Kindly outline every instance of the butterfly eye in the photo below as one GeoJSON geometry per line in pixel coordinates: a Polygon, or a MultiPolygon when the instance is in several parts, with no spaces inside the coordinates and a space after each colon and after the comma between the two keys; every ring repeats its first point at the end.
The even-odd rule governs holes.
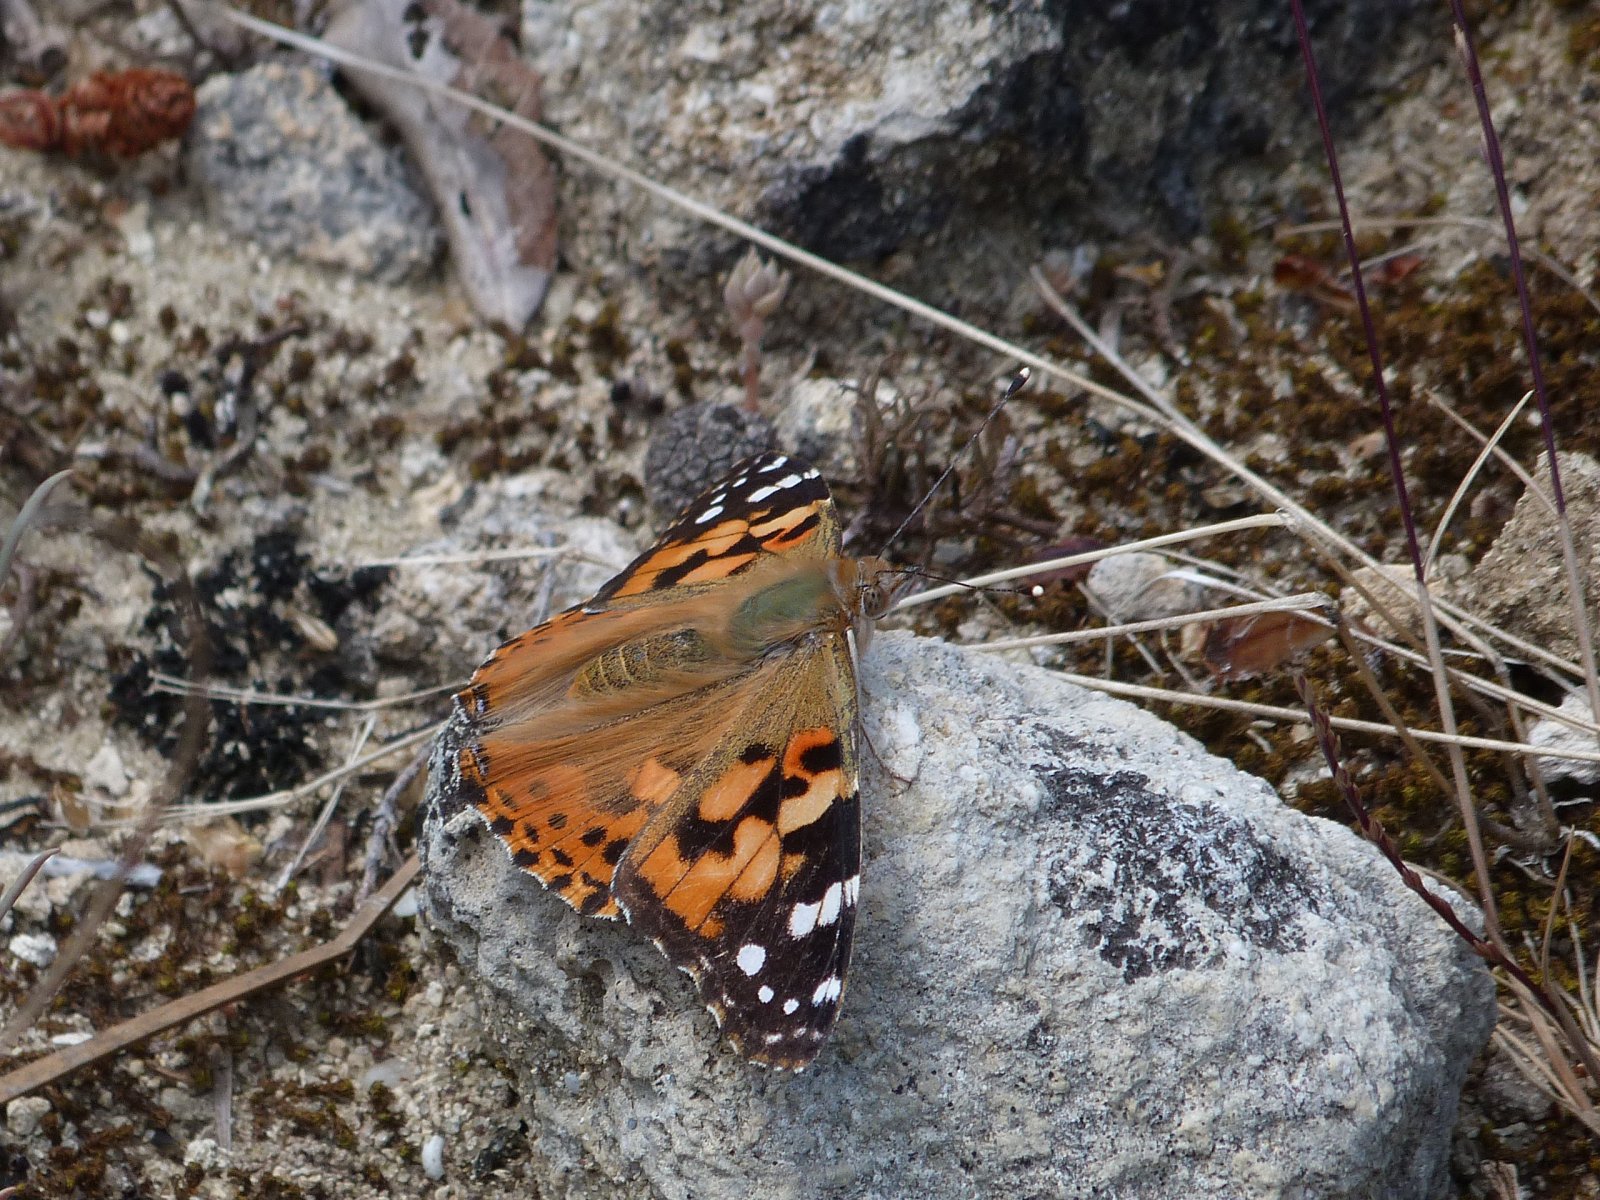
{"type": "Polygon", "coordinates": [[[877,619],[887,612],[889,605],[889,594],[879,582],[873,582],[862,585],[861,607],[863,612],[872,619],[877,619]]]}

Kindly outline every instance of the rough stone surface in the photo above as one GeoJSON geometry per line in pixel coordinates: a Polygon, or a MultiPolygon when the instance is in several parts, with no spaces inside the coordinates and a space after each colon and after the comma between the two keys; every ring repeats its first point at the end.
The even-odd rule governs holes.
{"type": "Polygon", "coordinates": [[[668,414],[655,428],[645,454],[642,475],[651,506],[659,518],[670,518],[745,458],[779,447],[772,423],[758,413],[750,413],[740,406],[721,404],[695,404],[668,414]]]}
{"type": "Polygon", "coordinates": [[[865,856],[858,947],[841,1024],[819,1061],[799,1077],[748,1066],[721,1043],[687,980],[627,927],[579,917],[517,870],[474,812],[427,811],[422,838],[430,916],[458,957],[485,977],[490,1025],[519,1071],[536,1142],[533,1180],[544,1194],[666,1196],[1436,1197],[1444,1193],[1449,1134],[1465,1070],[1493,1024],[1493,986],[1458,942],[1350,831],[1287,810],[1270,791],[1139,709],[1077,689],[1040,670],[890,632],[877,638],[863,670],[865,729],[883,764],[866,755],[865,856]]]}
{"type": "MultiPolygon", "coordinates": [[[[1559,531],[1548,500],[1551,494],[1548,455],[1541,455],[1534,479],[1546,499],[1525,492],[1498,538],[1473,569],[1468,582],[1475,608],[1514,634],[1574,662],[1578,654],[1559,531]]],[[[1600,625],[1600,499],[1600,464],[1587,454],[1559,453],[1562,487],[1590,607],[1587,616],[1591,630],[1600,625]]]]}
{"type": "MultiPolygon", "coordinates": [[[[812,10],[768,1],[727,8],[620,0],[525,0],[522,41],[549,82],[547,115],[556,126],[590,144],[615,148],[665,181],[762,223],[820,253],[838,259],[877,259],[926,234],[991,235],[1017,211],[1082,229],[1167,231],[1184,238],[1205,230],[1211,178],[1227,166],[1315,138],[1289,9],[1263,0],[1121,4],[955,0],[912,6],[867,2],[812,10]]],[[[1412,0],[1310,6],[1326,91],[1336,106],[1356,93],[1378,94],[1397,69],[1396,39],[1421,5],[1412,0]]],[[[667,226],[651,219],[657,243],[667,226]]]]}
{"type": "Polygon", "coordinates": [[[199,89],[197,113],[188,142],[187,165],[213,219],[275,254],[288,254],[389,283],[424,272],[438,255],[439,235],[431,205],[415,186],[399,152],[383,146],[336,95],[324,74],[310,67],[268,63],[234,75],[215,76],[199,89]]]}

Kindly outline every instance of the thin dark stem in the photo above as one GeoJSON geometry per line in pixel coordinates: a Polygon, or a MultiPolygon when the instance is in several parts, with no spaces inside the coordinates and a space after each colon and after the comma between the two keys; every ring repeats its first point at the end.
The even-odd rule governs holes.
{"type": "Polygon", "coordinates": [[[924,508],[951,474],[956,464],[1003,409],[1013,396],[1029,382],[1032,373],[1025,367],[1013,379],[1002,396],[991,409],[960,451],[952,457],[947,467],[887,542],[880,553],[885,556],[924,508]]]}
{"type": "Polygon", "coordinates": [[[1498,206],[1504,228],[1512,276],[1518,300],[1533,389],[1541,417],[1541,430],[1550,464],[1551,489],[1558,516],[1564,516],[1566,510],[1550,410],[1529,292],[1509,194],[1508,181],[1498,135],[1494,126],[1478,57],[1461,0],[1450,0],[1460,53],[1473,93],[1482,132],[1486,157],[1494,181],[1498,206]]]}
{"type": "Polygon", "coordinates": [[[1340,227],[1351,270],[1351,286],[1361,318],[1371,365],[1373,385],[1379,399],[1391,474],[1415,575],[1419,584],[1425,584],[1425,567],[1401,461],[1391,397],[1384,378],[1383,359],[1372,312],[1367,295],[1327,109],[1301,0],[1290,0],[1312,100],[1324,147],[1338,210],[1340,227]]]}

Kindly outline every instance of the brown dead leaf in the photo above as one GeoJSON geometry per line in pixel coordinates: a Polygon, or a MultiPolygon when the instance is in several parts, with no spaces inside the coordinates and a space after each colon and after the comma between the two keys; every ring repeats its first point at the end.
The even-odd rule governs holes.
{"type": "MultiPolygon", "coordinates": [[[[400,132],[427,180],[448,235],[459,278],[480,315],[521,331],[543,302],[557,258],[556,179],[554,167],[535,138],[414,85],[347,68],[352,83],[400,132]]],[[[541,116],[541,77],[524,62],[501,26],[454,0],[365,0],[347,5],[330,24],[325,37],[332,44],[439,83],[471,92],[534,122],[541,116]]]]}
{"type": "Polygon", "coordinates": [[[1326,624],[1292,612],[1268,612],[1214,622],[1207,631],[1203,654],[1205,663],[1222,679],[1239,680],[1260,676],[1278,669],[1297,655],[1332,637],[1334,630],[1326,624]]]}

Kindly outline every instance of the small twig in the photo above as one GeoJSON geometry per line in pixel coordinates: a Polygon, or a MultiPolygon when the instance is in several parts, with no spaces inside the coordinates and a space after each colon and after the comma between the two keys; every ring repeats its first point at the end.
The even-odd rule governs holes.
{"type": "MultiPolygon", "coordinates": [[[[312,828],[291,861],[285,866],[276,883],[274,891],[282,891],[300,867],[310,849],[323,835],[343,793],[346,780],[342,778],[335,786],[312,828]]],[[[363,723],[352,746],[349,758],[357,757],[369,738],[376,723],[376,717],[370,714],[363,723]]]]}
{"type": "Polygon", "coordinates": [[[393,832],[398,824],[398,799],[426,766],[431,752],[430,745],[411,760],[385,791],[375,812],[368,841],[363,879],[357,897],[364,897],[371,893],[382,865],[391,848],[393,832]]]}
{"type": "Polygon", "coordinates": [[[51,857],[58,853],[60,847],[55,847],[44,850],[35,856],[0,897],[0,918],[9,912],[28,885],[51,857]]]}
{"type": "Polygon", "coordinates": [[[0,1077],[0,1108],[83,1067],[120,1052],[166,1030],[264,990],[281,984],[347,955],[412,882],[420,866],[415,855],[397,870],[384,887],[361,905],[341,933],[329,942],[251,971],[172,1002],[99,1033],[79,1045],[63,1048],[0,1077]]]}

